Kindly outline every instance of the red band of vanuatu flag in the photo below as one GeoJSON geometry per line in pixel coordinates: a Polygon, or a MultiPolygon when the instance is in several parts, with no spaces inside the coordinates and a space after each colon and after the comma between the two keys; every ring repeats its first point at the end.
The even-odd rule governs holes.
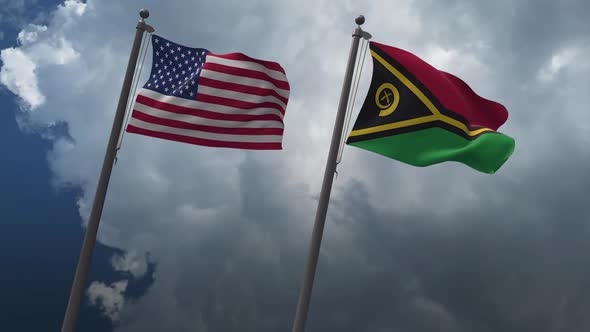
{"type": "Polygon", "coordinates": [[[514,139],[496,131],[508,118],[508,112],[503,105],[478,96],[467,84],[454,75],[438,70],[411,53],[394,47],[371,42],[370,49],[373,60],[373,76],[368,93],[348,140],[347,144],[371,151],[416,166],[427,166],[447,161],[460,162],[484,173],[495,173],[512,154],[515,144],[514,139]]]}

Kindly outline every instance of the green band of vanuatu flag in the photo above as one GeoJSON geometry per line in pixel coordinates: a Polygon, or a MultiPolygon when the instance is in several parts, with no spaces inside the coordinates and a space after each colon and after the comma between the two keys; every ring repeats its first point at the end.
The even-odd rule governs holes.
{"type": "Polygon", "coordinates": [[[409,52],[393,47],[371,42],[370,49],[373,60],[373,76],[368,93],[348,140],[347,144],[371,151],[415,166],[427,166],[447,161],[454,161],[462,163],[484,173],[495,173],[511,155],[515,147],[514,139],[496,131],[507,119],[508,113],[505,107],[500,104],[480,97],[462,80],[453,75],[436,69],[409,52]]]}

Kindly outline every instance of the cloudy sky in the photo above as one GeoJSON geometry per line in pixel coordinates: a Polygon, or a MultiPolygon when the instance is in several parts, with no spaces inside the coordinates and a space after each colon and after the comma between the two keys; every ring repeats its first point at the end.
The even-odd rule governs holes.
{"type": "MultiPolygon", "coordinates": [[[[282,151],[246,151],[200,147],[126,134],[109,188],[80,325],[102,331],[289,331],[292,323],[321,182],[356,15],[366,15],[365,29],[379,42],[409,50],[438,67],[462,77],[478,94],[505,104],[511,116],[500,130],[516,139],[515,155],[494,175],[482,174],[455,162],[420,169],[347,146],[334,186],[308,322],[308,331],[578,332],[590,329],[590,272],[587,254],[590,250],[589,181],[585,166],[590,160],[590,119],[588,98],[590,70],[590,2],[579,0],[460,1],[408,0],[359,1],[325,0],[275,1],[268,0],[199,2],[146,0],[138,4],[118,1],[54,2],[0,0],[0,91],[2,135],[6,148],[2,169],[2,264],[7,267],[1,278],[3,325],[12,326],[32,316],[59,329],[96,185],[140,8],[147,7],[157,34],[187,46],[202,47],[218,53],[239,51],[258,58],[279,62],[284,67],[291,86],[282,151]]],[[[352,120],[366,92],[372,65],[367,55],[352,120]]],[[[149,51],[141,82],[152,62],[149,51]]]]}

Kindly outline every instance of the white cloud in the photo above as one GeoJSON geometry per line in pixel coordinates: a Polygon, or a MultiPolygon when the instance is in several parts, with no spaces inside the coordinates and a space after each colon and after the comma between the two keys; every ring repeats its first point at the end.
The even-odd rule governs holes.
{"type": "Polygon", "coordinates": [[[47,30],[47,27],[33,24],[30,24],[28,27],[18,33],[17,40],[21,45],[24,45],[32,43],[36,41],[37,41],[38,35],[38,34],[47,30]]]}
{"type": "Polygon", "coordinates": [[[69,0],[59,6],[55,13],[51,22],[51,31],[45,26],[30,24],[18,34],[19,47],[3,49],[0,53],[0,59],[3,65],[0,71],[0,82],[23,100],[26,109],[35,110],[45,102],[46,98],[39,86],[38,76],[40,68],[51,70],[51,65],[64,65],[76,60],[79,54],[68,40],[64,38],[62,33],[73,21],[69,18],[82,16],[87,5],[74,1],[69,0]]]}
{"type": "Polygon", "coordinates": [[[439,303],[437,303],[431,299],[418,296],[411,300],[411,305],[423,316],[425,320],[431,320],[432,324],[430,328],[436,329],[438,331],[457,331],[455,319],[451,313],[439,303]]]}
{"type": "Polygon", "coordinates": [[[120,280],[122,281],[115,282],[109,285],[99,282],[92,282],[87,290],[88,299],[91,305],[98,307],[103,314],[113,321],[117,320],[120,312],[123,308],[125,303],[124,295],[128,282],[127,280],[120,280]]]}
{"type": "Polygon", "coordinates": [[[0,51],[0,59],[3,63],[0,73],[0,82],[12,92],[21,98],[27,104],[30,109],[34,109],[41,105],[45,100],[45,96],[39,91],[37,78],[35,72],[37,66],[30,56],[21,50],[16,48],[10,48],[0,51]]]}
{"type": "MultiPolygon", "coordinates": [[[[87,5],[83,2],[80,0],[65,0],[61,14],[62,14],[66,17],[70,15],[81,16],[85,13],[87,5]]],[[[58,11],[58,15],[60,14],[58,11]]]]}
{"type": "Polygon", "coordinates": [[[111,259],[111,263],[113,267],[116,271],[128,272],[132,274],[135,278],[139,278],[145,275],[148,267],[148,263],[145,255],[141,255],[136,252],[127,252],[121,255],[114,255],[111,259]]]}
{"type": "Polygon", "coordinates": [[[574,47],[569,47],[560,50],[553,55],[551,57],[543,67],[539,71],[537,76],[539,80],[543,82],[547,82],[553,80],[558,73],[563,69],[571,64],[576,58],[580,54],[580,50],[574,47]]]}

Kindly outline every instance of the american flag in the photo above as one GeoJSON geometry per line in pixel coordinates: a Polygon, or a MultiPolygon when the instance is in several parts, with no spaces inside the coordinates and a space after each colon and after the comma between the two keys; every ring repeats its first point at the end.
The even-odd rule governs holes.
{"type": "Polygon", "coordinates": [[[284,70],[278,63],[255,59],[240,53],[222,54],[215,54],[205,49],[186,47],[153,34],[152,39],[153,58],[151,73],[149,79],[138,93],[127,129],[128,132],[170,140],[206,146],[245,149],[268,150],[282,150],[283,120],[288,100],[290,88],[284,70]]]}

